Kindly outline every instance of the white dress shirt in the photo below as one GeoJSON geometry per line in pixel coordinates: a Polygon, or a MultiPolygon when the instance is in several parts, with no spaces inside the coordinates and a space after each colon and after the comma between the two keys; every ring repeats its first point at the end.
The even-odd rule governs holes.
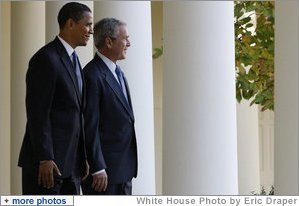
{"type": "Polygon", "coordinates": [[[73,62],[73,60],[72,55],[75,50],[63,39],[59,36],[57,36],[58,38],[61,42],[65,48],[72,62],[73,62]]]}
{"type": "Polygon", "coordinates": [[[120,83],[118,79],[117,75],[115,71],[116,67],[116,64],[113,62],[108,58],[102,54],[98,51],[97,50],[97,55],[101,58],[112,73],[115,78],[116,79],[118,83],[120,83]]]}

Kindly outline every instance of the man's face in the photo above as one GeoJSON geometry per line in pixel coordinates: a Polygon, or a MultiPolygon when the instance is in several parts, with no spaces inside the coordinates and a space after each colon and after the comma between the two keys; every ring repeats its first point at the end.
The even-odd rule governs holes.
{"type": "Polygon", "coordinates": [[[111,50],[110,50],[113,57],[113,60],[118,61],[116,60],[121,60],[126,58],[126,52],[128,47],[130,47],[130,43],[129,39],[128,30],[126,26],[121,26],[119,27],[118,28],[118,34],[117,38],[112,41],[112,43],[111,50]]]}
{"type": "Polygon", "coordinates": [[[91,34],[93,34],[92,23],[92,14],[89,12],[84,12],[83,16],[84,17],[77,22],[74,22],[72,29],[73,36],[76,46],[86,46],[91,34]]]}

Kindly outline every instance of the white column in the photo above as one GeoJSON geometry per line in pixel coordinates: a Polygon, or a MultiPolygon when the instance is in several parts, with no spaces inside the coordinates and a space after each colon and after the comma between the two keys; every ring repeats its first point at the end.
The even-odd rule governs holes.
{"type": "Polygon", "coordinates": [[[10,2],[0,2],[0,98],[1,96],[0,105],[0,159],[0,169],[1,173],[0,178],[0,195],[10,195],[11,160],[10,155],[11,150],[10,141],[10,2]]]}
{"type": "Polygon", "coordinates": [[[164,37],[163,112],[163,195],[238,195],[238,180],[236,115],[235,84],[234,49],[234,17],[233,2],[193,2],[164,2],[164,37]]]}
{"type": "Polygon", "coordinates": [[[298,138],[299,136],[298,126],[299,120],[298,108],[299,102],[298,97],[299,79],[298,67],[299,69],[298,60],[299,53],[298,48],[298,41],[299,35],[298,31],[299,21],[299,5],[298,1],[276,1],[275,10],[275,27],[276,31],[275,38],[275,112],[274,131],[275,135],[274,144],[274,179],[275,195],[299,195],[299,164],[298,166],[299,158],[298,150],[299,144],[298,138]]]}
{"type": "Polygon", "coordinates": [[[114,17],[126,22],[127,24],[130,36],[131,46],[128,50],[127,57],[125,60],[119,62],[126,75],[129,82],[133,105],[136,122],[136,130],[138,149],[138,178],[133,180],[133,194],[148,195],[155,195],[155,168],[154,139],[154,127],[153,112],[154,108],[153,103],[153,85],[152,62],[151,18],[151,11],[150,2],[125,1],[113,2],[94,2],[94,23],[105,17],[114,17]]]}
{"type": "MultiPolygon", "coordinates": [[[[162,195],[162,127],[163,129],[162,122],[162,115],[163,107],[162,109],[163,101],[163,92],[162,94],[163,88],[163,55],[157,59],[153,60],[153,71],[154,105],[154,115],[155,137],[155,156],[156,178],[156,195],[162,195]]],[[[153,48],[160,48],[163,44],[163,1],[151,1],[152,13],[152,28],[153,48]]]]}
{"type": "Polygon", "coordinates": [[[45,42],[45,2],[39,2],[11,2],[11,80],[11,185],[11,191],[13,195],[21,194],[21,170],[17,166],[18,158],[21,145],[25,131],[26,118],[25,109],[25,76],[28,66],[29,59],[45,42]]]}
{"type": "MultiPolygon", "coordinates": [[[[59,26],[57,18],[59,10],[61,9],[61,7],[71,1],[46,1],[46,41],[47,43],[53,40],[59,33],[59,26]]],[[[92,59],[93,55],[93,38],[91,37],[88,42],[87,46],[81,47],[76,48],[76,51],[80,60],[81,66],[83,67],[92,59]]],[[[91,10],[93,13],[93,2],[91,1],[77,1],[80,3],[87,5],[91,10]]]]}
{"type": "Polygon", "coordinates": [[[68,1],[48,1],[44,2],[46,3],[46,43],[48,43],[54,40],[54,38],[58,35],[59,31],[59,26],[57,18],[58,17],[58,13],[61,8],[64,4],[68,3],[68,1]]]}
{"type": "MultiPolygon", "coordinates": [[[[237,104],[237,117],[238,155],[238,165],[239,195],[250,195],[252,191],[256,192],[260,192],[260,164],[259,157],[260,159],[259,146],[259,116],[258,106],[254,105],[250,106],[250,101],[242,100],[241,104],[237,104]]],[[[269,189],[268,185],[265,189],[269,189]]]]}

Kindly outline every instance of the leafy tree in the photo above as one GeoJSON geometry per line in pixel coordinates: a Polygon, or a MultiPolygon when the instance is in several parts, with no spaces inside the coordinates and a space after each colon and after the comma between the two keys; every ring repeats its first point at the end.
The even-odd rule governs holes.
{"type": "Polygon", "coordinates": [[[236,97],[239,103],[243,99],[249,100],[249,99],[253,98],[250,105],[254,104],[258,104],[262,106],[262,111],[269,109],[270,110],[274,110],[274,1],[240,1],[235,3],[235,46],[236,74],[237,72],[236,81],[236,97]],[[256,22],[256,26],[254,26],[254,22],[256,22]]]}

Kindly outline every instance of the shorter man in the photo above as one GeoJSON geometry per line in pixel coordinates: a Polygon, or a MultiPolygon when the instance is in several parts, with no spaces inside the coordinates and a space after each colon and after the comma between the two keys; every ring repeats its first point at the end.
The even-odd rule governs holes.
{"type": "Polygon", "coordinates": [[[84,69],[84,75],[86,79],[86,108],[84,113],[85,123],[87,154],[91,174],[83,185],[83,193],[90,195],[128,195],[132,194],[132,178],[137,176],[137,152],[134,122],[134,118],[129,88],[125,76],[117,64],[118,60],[125,59],[127,50],[130,44],[127,26],[124,22],[113,18],[105,18],[94,25],[94,42],[97,49],[94,59],[89,62],[84,69]]]}

